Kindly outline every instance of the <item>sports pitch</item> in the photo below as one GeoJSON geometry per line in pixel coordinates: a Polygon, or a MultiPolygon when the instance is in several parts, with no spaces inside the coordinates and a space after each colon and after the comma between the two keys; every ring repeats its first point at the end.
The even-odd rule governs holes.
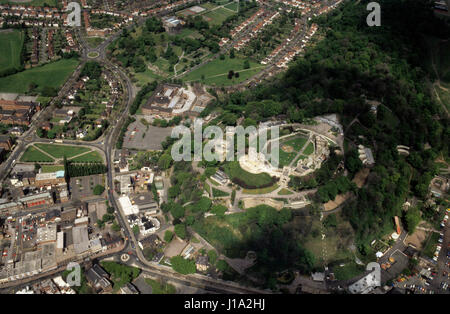
{"type": "Polygon", "coordinates": [[[24,35],[22,31],[16,30],[6,31],[0,32],[0,72],[7,69],[14,68],[18,68],[21,64],[20,56],[24,40],[24,35]]]}

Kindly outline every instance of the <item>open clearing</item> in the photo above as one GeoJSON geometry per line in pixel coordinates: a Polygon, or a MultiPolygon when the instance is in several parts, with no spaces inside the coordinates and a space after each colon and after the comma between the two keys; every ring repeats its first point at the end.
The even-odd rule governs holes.
{"type": "Polygon", "coordinates": [[[21,158],[20,161],[25,162],[54,162],[54,159],[41,152],[33,146],[29,146],[24,153],[21,158]]]}
{"type": "Polygon", "coordinates": [[[20,58],[22,46],[23,46],[24,38],[23,32],[16,30],[12,30],[14,31],[2,32],[0,34],[0,72],[7,69],[16,68],[20,66],[20,58]]]}
{"type": "Polygon", "coordinates": [[[103,160],[103,159],[99,153],[95,151],[93,151],[82,155],[75,158],[70,159],[70,161],[75,162],[83,163],[96,162],[102,162],[103,160]]]}
{"type": "Polygon", "coordinates": [[[185,82],[196,81],[201,81],[208,85],[213,85],[224,86],[239,83],[258,73],[261,69],[261,66],[256,62],[249,60],[250,69],[244,69],[244,65],[245,59],[239,58],[230,58],[227,55],[224,60],[216,59],[187,74],[183,79],[185,82]],[[240,73],[238,78],[234,77],[232,79],[228,79],[228,74],[230,70],[240,73]]]}
{"type": "Polygon", "coordinates": [[[70,158],[89,151],[92,149],[85,147],[71,146],[63,145],[47,144],[37,143],[39,144],[35,144],[35,146],[56,158],[62,158],[65,156],[66,158],[70,158]]]}
{"type": "Polygon", "coordinates": [[[64,166],[62,165],[42,165],[41,167],[41,171],[44,173],[54,172],[62,170],[64,170],[64,166]]]}
{"type": "Polygon", "coordinates": [[[238,161],[228,162],[224,167],[225,173],[230,177],[233,182],[245,188],[250,189],[262,188],[263,187],[272,186],[275,180],[266,173],[254,174],[246,171],[241,168],[238,161]]]}
{"type": "Polygon", "coordinates": [[[221,8],[214,9],[204,14],[203,13],[203,18],[212,26],[216,25],[220,25],[229,17],[235,14],[235,12],[233,12],[229,9],[227,9],[220,7],[221,8]]]}
{"type": "Polygon", "coordinates": [[[30,69],[8,76],[0,78],[0,92],[8,92],[24,94],[28,91],[31,83],[36,83],[38,92],[42,92],[42,88],[46,86],[56,88],[58,89],[75,69],[78,64],[78,61],[74,59],[62,59],[48,64],[30,69]]]}
{"type": "Polygon", "coordinates": [[[282,141],[279,146],[280,146],[279,153],[279,167],[281,168],[290,164],[291,161],[295,158],[298,153],[303,147],[307,141],[307,138],[301,137],[297,137],[284,141],[282,141]]]}

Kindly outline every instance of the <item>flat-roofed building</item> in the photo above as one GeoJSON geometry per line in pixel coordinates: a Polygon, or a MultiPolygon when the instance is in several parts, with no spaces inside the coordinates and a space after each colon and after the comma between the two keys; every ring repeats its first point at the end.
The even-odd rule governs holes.
{"type": "Polygon", "coordinates": [[[80,226],[78,227],[73,227],[72,230],[72,237],[73,241],[74,249],[77,254],[81,254],[86,253],[89,249],[89,245],[90,243],[88,235],[88,231],[87,226],[80,226]]]}
{"type": "Polygon", "coordinates": [[[57,238],[57,235],[56,224],[49,224],[43,227],[39,227],[37,230],[36,242],[39,244],[50,243],[55,243],[57,238]]]}
{"type": "Polygon", "coordinates": [[[65,173],[63,169],[59,171],[47,173],[40,173],[36,174],[35,185],[40,187],[50,185],[56,185],[60,184],[65,183],[65,173]]]}
{"type": "Polygon", "coordinates": [[[136,205],[132,205],[130,198],[127,196],[123,196],[119,198],[119,203],[125,215],[126,216],[133,215],[137,215],[139,212],[139,207],[136,205]]]}
{"type": "Polygon", "coordinates": [[[22,203],[23,203],[23,206],[28,208],[42,205],[46,205],[53,204],[53,198],[49,192],[42,192],[44,193],[35,194],[28,196],[22,197],[17,200],[22,203]]]}
{"type": "Polygon", "coordinates": [[[158,205],[153,198],[153,194],[149,192],[145,192],[147,193],[141,193],[134,196],[131,200],[132,205],[137,205],[139,209],[139,211],[146,211],[150,213],[151,214],[156,214],[157,208],[158,210],[158,205]]]}
{"type": "Polygon", "coordinates": [[[10,203],[6,203],[0,204],[0,213],[4,214],[9,213],[7,214],[11,214],[23,208],[22,204],[19,202],[8,202],[10,203]]]}
{"type": "Polygon", "coordinates": [[[56,246],[57,249],[64,249],[64,233],[65,232],[61,231],[57,233],[57,237],[56,246]]]}

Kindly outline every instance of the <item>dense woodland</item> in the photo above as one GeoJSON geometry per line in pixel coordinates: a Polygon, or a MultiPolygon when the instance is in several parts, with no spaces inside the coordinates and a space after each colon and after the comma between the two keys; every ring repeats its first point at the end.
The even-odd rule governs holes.
{"type": "MultiPolygon", "coordinates": [[[[370,28],[366,23],[366,0],[360,3],[348,2],[329,15],[315,19],[326,36],[314,47],[309,49],[303,58],[299,58],[282,77],[269,84],[263,84],[252,90],[233,94],[203,113],[207,115],[216,108],[222,111],[220,121],[232,124],[241,116],[254,123],[276,116],[283,116],[292,121],[301,122],[306,118],[328,113],[338,113],[342,115],[345,129],[355,117],[359,121],[346,130],[346,166],[352,175],[361,167],[355,159],[355,146],[361,143],[373,148],[376,164],[368,179],[368,186],[357,191],[357,198],[346,206],[343,212],[354,228],[359,251],[363,254],[371,254],[369,244],[375,238],[392,230],[394,215],[401,215],[401,206],[408,196],[426,197],[431,178],[438,173],[434,161],[441,154],[448,156],[450,124],[442,106],[433,100],[430,90],[430,84],[435,76],[428,67],[429,52],[424,39],[431,37],[442,39],[450,39],[450,29],[446,23],[434,17],[430,2],[423,0],[381,0],[382,16],[382,26],[370,28]],[[397,145],[411,146],[411,155],[406,158],[399,156],[396,150],[397,145]],[[380,102],[376,115],[371,112],[367,100],[380,102]]],[[[334,186],[320,195],[325,200],[334,195],[334,186]]],[[[292,185],[306,185],[300,180],[296,180],[292,185]]],[[[312,187],[318,182],[309,182],[312,187]]]]}

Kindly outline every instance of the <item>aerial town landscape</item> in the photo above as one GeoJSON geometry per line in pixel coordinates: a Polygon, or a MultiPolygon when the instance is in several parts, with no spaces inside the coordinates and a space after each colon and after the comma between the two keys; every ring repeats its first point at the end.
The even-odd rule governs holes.
{"type": "MultiPolygon", "coordinates": [[[[381,26],[370,27],[366,22],[368,1],[331,0],[0,0],[0,294],[9,294],[353,294],[450,294],[450,159],[449,155],[450,133],[450,1],[406,0],[378,0],[382,13],[381,26]],[[217,159],[176,160],[174,154],[181,128],[191,135],[200,121],[205,129],[213,125],[232,139],[200,137],[199,151],[212,147],[217,159]],[[253,128],[269,134],[265,144],[258,138],[259,148],[246,147],[242,156],[235,149],[235,129],[253,128]],[[80,7],[79,25],[71,25],[72,1],[80,7]],[[272,164],[264,152],[277,155],[277,164],[272,164]]],[[[195,142],[186,155],[196,155],[195,142]]],[[[245,145],[252,141],[246,134],[245,145]]]]}

